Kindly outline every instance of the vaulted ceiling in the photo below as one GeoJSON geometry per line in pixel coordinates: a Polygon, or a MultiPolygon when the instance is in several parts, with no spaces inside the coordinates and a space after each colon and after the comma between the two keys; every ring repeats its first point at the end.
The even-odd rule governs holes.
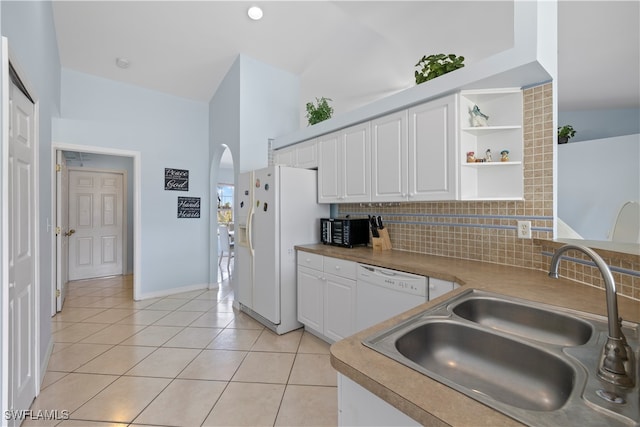
{"type": "MultiPolygon", "coordinates": [[[[513,2],[507,1],[193,1],[55,1],[53,7],[60,56],[63,67],[207,103],[239,53],[300,76],[302,103],[317,96],[334,98],[336,111],[355,108],[414,85],[414,64],[426,53],[454,53],[465,56],[468,65],[511,47],[513,38],[513,2]],[[246,10],[253,4],[260,4],[265,14],[261,21],[251,21],[246,10]],[[116,57],[125,57],[131,62],[128,69],[117,68],[116,57]]],[[[619,108],[640,108],[640,3],[636,1],[576,1],[560,0],[559,4],[558,83],[560,110],[619,108]]]]}

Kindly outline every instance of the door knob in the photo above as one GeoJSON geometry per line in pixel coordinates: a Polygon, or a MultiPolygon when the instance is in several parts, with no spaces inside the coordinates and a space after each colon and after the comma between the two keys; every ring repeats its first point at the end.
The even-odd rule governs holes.
{"type": "Polygon", "coordinates": [[[72,229],[69,230],[69,231],[65,233],[66,236],[70,236],[76,232],[76,230],[72,229]]]}

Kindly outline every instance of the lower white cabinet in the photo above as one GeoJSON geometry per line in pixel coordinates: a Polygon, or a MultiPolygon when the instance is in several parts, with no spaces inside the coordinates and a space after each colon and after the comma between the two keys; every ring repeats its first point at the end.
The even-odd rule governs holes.
{"type": "Polygon", "coordinates": [[[298,252],[298,271],[297,275],[298,301],[298,320],[314,333],[330,342],[338,341],[356,332],[355,327],[356,277],[356,263],[339,259],[303,252],[298,252]]]}
{"type": "Polygon", "coordinates": [[[341,374],[338,374],[338,426],[420,426],[420,424],[399,410],[353,381],[341,374]]]}

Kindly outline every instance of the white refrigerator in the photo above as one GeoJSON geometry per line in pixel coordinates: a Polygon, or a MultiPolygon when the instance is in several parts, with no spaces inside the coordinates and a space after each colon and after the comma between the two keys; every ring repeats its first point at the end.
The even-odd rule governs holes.
{"type": "Polygon", "coordinates": [[[320,218],[329,216],[329,205],[317,204],[317,171],[276,165],[239,175],[236,189],[235,232],[235,290],[240,309],[280,335],[302,327],[297,318],[296,261],[295,245],[316,243],[320,242],[320,218]]]}

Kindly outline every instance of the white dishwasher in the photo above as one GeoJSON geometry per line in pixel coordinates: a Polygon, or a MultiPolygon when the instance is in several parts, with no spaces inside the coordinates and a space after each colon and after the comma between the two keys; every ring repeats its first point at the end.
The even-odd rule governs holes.
{"type": "Polygon", "coordinates": [[[428,301],[428,277],[374,266],[359,264],[357,269],[356,328],[359,331],[374,325],[428,301]]]}

